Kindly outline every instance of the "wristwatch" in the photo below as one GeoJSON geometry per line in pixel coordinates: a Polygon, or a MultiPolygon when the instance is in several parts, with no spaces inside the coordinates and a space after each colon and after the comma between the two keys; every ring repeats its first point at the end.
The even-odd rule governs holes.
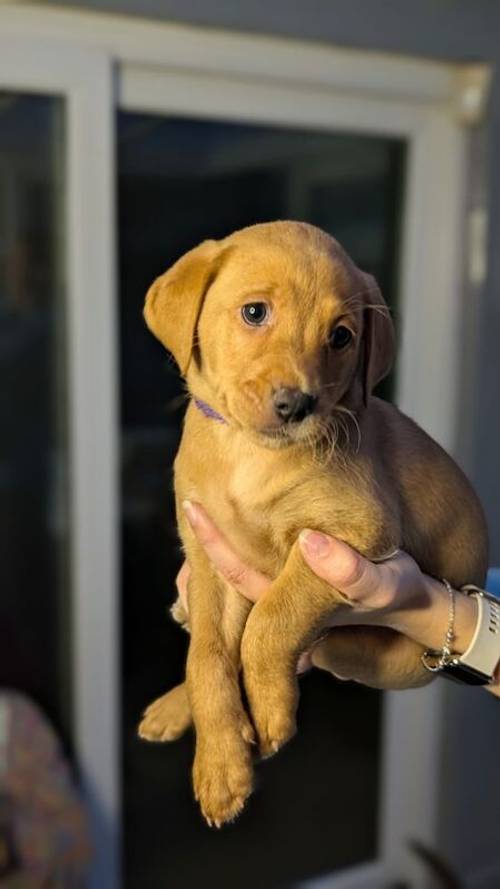
{"type": "Polygon", "coordinates": [[[495,679],[495,673],[500,661],[500,600],[483,590],[470,583],[461,588],[461,592],[476,599],[478,608],[478,615],[475,630],[471,641],[465,652],[461,655],[451,654],[441,668],[441,673],[449,678],[461,683],[472,685],[488,685],[495,679]]]}

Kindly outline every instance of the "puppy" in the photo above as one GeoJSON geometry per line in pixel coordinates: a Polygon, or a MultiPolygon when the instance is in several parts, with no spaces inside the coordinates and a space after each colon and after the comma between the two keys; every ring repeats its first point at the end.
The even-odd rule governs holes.
{"type": "MultiPolygon", "coordinates": [[[[446,577],[456,588],[467,582],[483,584],[487,565],[487,536],[481,507],[466,478],[444,450],[394,406],[371,396],[372,388],[390,371],[395,343],[390,315],[373,278],[361,272],[333,238],[309,224],[282,221],[252,226],[219,241],[204,241],[153,283],[146,297],[145,322],[175,358],[191,394],[181,445],[175,461],[175,490],[180,537],[191,568],[188,592],[190,639],[185,685],[176,688],[149,707],[140,726],[141,737],[166,741],[178,737],[193,720],[196,732],[193,788],[207,822],[218,826],[239,814],[252,788],[251,744],[257,740],[263,757],[275,753],[294,733],[298,694],[296,671],[298,656],[328,627],[336,607],[346,607],[346,599],[315,576],[303,561],[296,538],[306,526],[341,538],[369,558],[377,559],[399,547],[408,551],[427,574],[446,577]],[[201,502],[243,559],[274,579],[268,593],[252,608],[212,566],[188,525],[181,504],[186,498],[201,502]],[[238,681],[241,666],[251,719],[243,705],[238,681]]],[[[420,685],[430,678],[420,663],[421,648],[394,633],[390,644],[401,648],[405,665],[401,685],[420,685]]],[[[389,632],[364,631],[363,638],[373,645],[386,643],[389,632]]],[[[177,619],[188,620],[178,604],[177,619]]]]}

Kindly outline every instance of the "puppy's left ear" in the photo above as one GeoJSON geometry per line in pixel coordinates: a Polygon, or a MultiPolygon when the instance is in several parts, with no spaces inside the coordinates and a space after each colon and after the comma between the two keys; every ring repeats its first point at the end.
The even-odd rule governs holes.
{"type": "Polygon", "coordinates": [[[362,373],[363,401],[366,407],[368,398],[375,386],[390,372],[395,356],[395,339],[394,328],[390,313],[379,288],[373,276],[363,273],[363,277],[366,288],[364,295],[365,306],[363,312],[362,373]]]}
{"type": "Polygon", "coordinates": [[[213,240],[206,240],[183,256],[151,285],[146,296],[144,315],[147,326],[151,331],[173,355],[183,375],[187,372],[192,353],[197,323],[200,315],[204,298],[220,267],[223,252],[220,242],[213,240]]]}

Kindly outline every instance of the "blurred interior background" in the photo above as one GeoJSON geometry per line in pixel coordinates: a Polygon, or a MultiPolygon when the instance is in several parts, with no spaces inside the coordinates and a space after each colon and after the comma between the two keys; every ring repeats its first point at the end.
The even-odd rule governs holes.
{"type": "Polygon", "coordinates": [[[22,691],[40,705],[56,728],[83,792],[92,823],[94,855],[86,884],[98,889],[229,887],[364,889],[437,886],[409,850],[408,841],[418,838],[452,866],[469,889],[496,889],[500,886],[498,748],[500,710],[485,694],[449,687],[389,696],[313,673],[303,678],[299,736],[273,761],[263,765],[258,790],[238,824],[214,836],[200,820],[190,789],[191,736],[172,746],[147,745],[135,736],[141,709],[182,677],[187,639],[167,615],[181,561],[174,522],[171,471],[185,408],[180,378],[141,320],[144,295],[152,279],[197,242],[259,221],[288,218],[312,221],[338,238],[361,267],[375,275],[396,320],[401,346],[395,369],[381,394],[398,402],[454,454],[478,489],[491,523],[492,565],[500,564],[499,452],[500,212],[500,103],[495,67],[499,55],[500,9],[495,3],[372,0],[225,4],[222,0],[61,3],[3,4],[0,21],[0,686],[22,691]]]}

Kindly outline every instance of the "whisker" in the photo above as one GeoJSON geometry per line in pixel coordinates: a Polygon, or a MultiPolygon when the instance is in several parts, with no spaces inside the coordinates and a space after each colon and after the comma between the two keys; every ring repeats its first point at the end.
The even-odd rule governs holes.
{"type": "Polygon", "coordinates": [[[327,420],[320,418],[319,423],[321,434],[316,443],[317,453],[315,447],[315,461],[321,465],[325,465],[331,461],[334,455],[343,462],[343,455],[340,449],[337,454],[337,448],[339,440],[338,425],[335,418],[331,417],[327,420]]]}
{"type": "MultiPolygon", "coordinates": [[[[361,429],[357,418],[354,412],[343,405],[336,405],[334,410],[344,414],[352,420],[355,426],[357,432],[358,440],[356,449],[356,453],[358,453],[360,449],[361,445],[361,429]]],[[[349,431],[347,425],[347,437],[349,441],[349,431]]]]}
{"type": "Polygon", "coordinates": [[[344,300],[344,307],[350,310],[354,309],[355,310],[362,311],[366,309],[370,310],[371,309],[380,311],[389,316],[392,314],[390,308],[384,303],[374,304],[376,303],[365,303],[357,298],[363,294],[356,294],[356,295],[349,297],[344,300]]]}
{"type": "Polygon", "coordinates": [[[364,310],[373,310],[387,317],[391,317],[391,310],[386,306],[382,304],[379,305],[375,304],[371,304],[364,306],[364,310]]]}

